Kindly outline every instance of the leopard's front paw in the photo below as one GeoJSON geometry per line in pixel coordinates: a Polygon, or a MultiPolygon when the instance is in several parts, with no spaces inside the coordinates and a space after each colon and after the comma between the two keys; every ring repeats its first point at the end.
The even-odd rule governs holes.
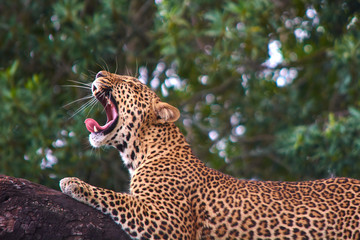
{"type": "Polygon", "coordinates": [[[76,196],[81,192],[82,184],[83,186],[83,181],[75,177],[68,177],[60,180],[59,184],[62,192],[72,197],[76,198],[76,196]]]}

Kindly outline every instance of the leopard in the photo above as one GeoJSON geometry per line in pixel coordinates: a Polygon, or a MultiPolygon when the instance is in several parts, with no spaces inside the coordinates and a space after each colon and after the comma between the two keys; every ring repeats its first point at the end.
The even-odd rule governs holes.
{"type": "Polygon", "coordinates": [[[195,156],[191,147],[175,122],[180,118],[180,111],[175,107],[161,100],[152,89],[134,77],[119,75],[105,71],[99,71],[91,85],[92,94],[104,107],[107,118],[106,124],[101,126],[96,120],[89,118],[84,121],[88,131],[90,144],[95,148],[106,145],[117,149],[123,162],[130,174],[129,192],[121,193],[91,185],[75,177],[63,178],[60,182],[60,188],[63,193],[108,215],[133,239],[351,239],[360,239],[360,181],[352,178],[332,177],[325,179],[294,182],[239,179],[210,168],[195,156]]]}

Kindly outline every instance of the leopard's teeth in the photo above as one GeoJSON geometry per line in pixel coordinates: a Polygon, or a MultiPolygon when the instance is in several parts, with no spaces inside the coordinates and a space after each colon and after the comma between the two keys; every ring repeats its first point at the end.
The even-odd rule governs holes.
{"type": "Polygon", "coordinates": [[[94,131],[95,133],[98,132],[98,128],[97,130],[96,126],[94,126],[94,131]]]}

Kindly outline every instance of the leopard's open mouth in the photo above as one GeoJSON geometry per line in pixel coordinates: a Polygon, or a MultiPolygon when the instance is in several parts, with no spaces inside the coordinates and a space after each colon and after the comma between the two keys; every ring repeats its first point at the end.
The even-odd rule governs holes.
{"type": "Polygon", "coordinates": [[[100,126],[98,122],[91,118],[85,119],[85,123],[87,130],[93,133],[98,134],[96,133],[101,133],[105,135],[109,133],[114,129],[117,124],[118,120],[118,114],[116,102],[110,92],[106,93],[99,93],[95,96],[98,101],[102,104],[105,110],[107,116],[107,120],[105,124],[106,125],[100,126]]]}

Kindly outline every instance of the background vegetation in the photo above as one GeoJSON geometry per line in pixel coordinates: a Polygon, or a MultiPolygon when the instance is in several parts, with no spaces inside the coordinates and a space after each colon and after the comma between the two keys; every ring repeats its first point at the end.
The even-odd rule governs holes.
{"type": "Polygon", "coordinates": [[[356,0],[298,0],[290,1],[268,0],[236,1],[202,0],[192,1],[158,0],[154,1],[92,0],[42,0],[36,1],[15,0],[0,2],[0,173],[24,178],[56,188],[61,177],[77,176],[93,184],[118,190],[127,190],[128,175],[115,149],[92,149],[87,140],[88,133],[83,123],[87,116],[106,121],[100,105],[86,107],[87,99],[75,101],[90,95],[90,90],[81,83],[91,83],[97,71],[104,69],[119,73],[137,76],[161,95],[164,100],[178,107],[183,114],[177,125],[182,128],[197,155],[209,166],[240,178],[252,178],[264,180],[302,180],[338,176],[360,178],[360,83],[359,79],[360,59],[360,4],[356,0]]]}

